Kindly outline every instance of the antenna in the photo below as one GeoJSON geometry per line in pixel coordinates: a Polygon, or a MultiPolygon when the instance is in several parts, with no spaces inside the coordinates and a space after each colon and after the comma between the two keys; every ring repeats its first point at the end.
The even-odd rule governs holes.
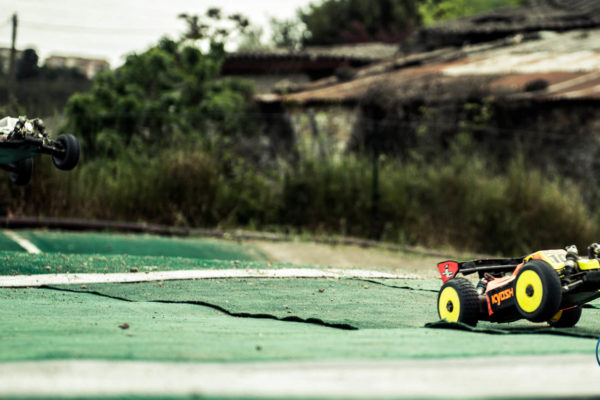
{"type": "Polygon", "coordinates": [[[12,35],[10,55],[9,64],[9,68],[7,76],[7,91],[9,104],[11,103],[14,95],[14,87],[16,79],[16,70],[15,66],[16,56],[16,39],[18,22],[18,18],[15,12],[12,17],[12,35]]]}

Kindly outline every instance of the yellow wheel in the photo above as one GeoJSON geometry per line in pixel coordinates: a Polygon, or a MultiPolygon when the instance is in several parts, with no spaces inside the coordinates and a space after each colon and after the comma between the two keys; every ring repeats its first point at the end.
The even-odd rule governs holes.
{"type": "Polygon", "coordinates": [[[516,284],[516,299],[522,310],[530,314],[540,308],[543,299],[544,289],[540,276],[536,271],[530,270],[526,270],[521,274],[516,284]]]}
{"type": "Polygon", "coordinates": [[[442,287],[438,295],[438,313],[440,318],[450,322],[458,322],[476,326],[479,314],[479,297],[476,290],[470,282],[463,278],[455,278],[446,282],[442,287]]]}
{"type": "Polygon", "coordinates": [[[533,260],[524,265],[519,272],[515,282],[515,297],[517,309],[522,316],[532,321],[537,322],[548,321],[557,313],[561,303],[562,295],[560,280],[555,270],[547,263],[541,260],[533,260]]]}
{"type": "Polygon", "coordinates": [[[458,322],[460,314],[460,300],[457,291],[453,287],[449,286],[442,291],[441,290],[438,303],[440,318],[446,320],[450,322],[458,322]]]}

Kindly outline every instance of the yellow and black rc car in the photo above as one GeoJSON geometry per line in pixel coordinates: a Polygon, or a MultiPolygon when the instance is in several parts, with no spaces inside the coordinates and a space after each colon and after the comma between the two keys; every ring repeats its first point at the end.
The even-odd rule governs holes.
{"type": "Polygon", "coordinates": [[[521,319],[527,319],[534,322],[546,322],[555,327],[572,327],[579,321],[582,312],[581,305],[600,297],[600,244],[594,243],[588,247],[588,256],[579,256],[576,246],[569,246],[564,250],[542,250],[520,258],[474,260],[465,262],[445,261],[437,264],[444,283],[438,294],[438,311],[440,318],[452,322],[460,322],[473,326],[480,320],[496,322],[509,322],[521,319]],[[478,273],[479,281],[476,286],[464,277],[455,277],[459,274],[468,275],[478,273]]]}

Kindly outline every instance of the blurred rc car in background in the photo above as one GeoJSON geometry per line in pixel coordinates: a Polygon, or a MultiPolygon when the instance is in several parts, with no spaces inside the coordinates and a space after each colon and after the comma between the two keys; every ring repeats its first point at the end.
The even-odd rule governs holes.
{"type": "Polygon", "coordinates": [[[25,185],[30,182],[33,172],[33,157],[39,154],[51,155],[55,167],[62,170],[71,170],[77,165],[80,154],[80,147],[78,139],[70,134],[64,134],[53,140],[49,138],[42,120],[37,118],[32,120],[22,117],[17,118],[5,117],[0,120],[0,168],[9,172],[10,181],[18,185],[25,185]]]}
{"type": "Polygon", "coordinates": [[[588,257],[579,256],[577,248],[571,245],[564,250],[545,250],[536,252],[522,258],[487,259],[464,262],[446,261],[438,264],[438,268],[444,283],[438,294],[438,313],[440,318],[452,322],[461,322],[474,327],[480,319],[495,322],[509,322],[521,319],[527,319],[533,322],[546,322],[555,327],[573,327],[579,320],[582,312],[581,305],[600,297],[600,244],[594,243],[588,247],[588,257]],[[464,277],[455,277],[458,273],[465,275],[478,273],[479,281],[476,286],[464,277]]]}

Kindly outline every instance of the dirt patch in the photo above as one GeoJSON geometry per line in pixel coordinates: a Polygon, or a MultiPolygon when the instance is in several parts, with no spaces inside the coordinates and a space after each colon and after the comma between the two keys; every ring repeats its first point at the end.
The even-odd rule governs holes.
{"type": "Polygon", "coordinates": [[[344,245],[332,245],[304,242],[282,242],[250,241],[246,243],[259,249],[272,262],[278,262],[305,265],[318,265],[342,268],[350,268],[354,267],[378,269],[396,273],[414,273],[426,278],[437,278],[438,274],[436,266],[438,262],[443,261],[440,257],[436,257],[383,249],[344,245]]]}

